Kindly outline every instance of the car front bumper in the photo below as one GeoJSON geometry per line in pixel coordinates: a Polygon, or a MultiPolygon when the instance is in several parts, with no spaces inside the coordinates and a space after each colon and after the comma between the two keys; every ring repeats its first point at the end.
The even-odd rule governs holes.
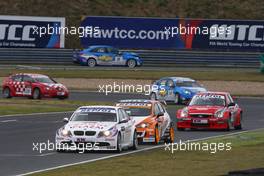
{"type": "Polygon", "coordinates": [[[137,128],[137,136],[140,141],[148,143],[146,142],[155,142],[155,133],[154,129],[146,128],[137,128]]]}
{"type": "Polygon", "coordinates": [[[117,148],[117,140],[116,136],[112,137],[105,138],[103,137],[100,138],[94,137],[80,136],[82,137],[64,137],[56,135],[55,142],[56,140],[56,147],[61,150],[83,150],[87,151],[92,150],[116,150],[117,148]]]}
{"type": "Polygon", "coordinates": [[[223,129],[227,129],[228,127],[228,120],[224,118],[218,118],[220,119],[214,118],[203,119],[193,118],[177,118],[177,128],[188,129],[223,129]]]}

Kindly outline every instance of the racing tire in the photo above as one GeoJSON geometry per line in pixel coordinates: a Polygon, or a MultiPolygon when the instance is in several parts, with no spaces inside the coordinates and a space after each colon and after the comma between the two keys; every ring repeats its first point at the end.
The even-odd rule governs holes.
{"type": "Polygon", "coordinates": [[[121,139],[121,134],[119,133],[118,132],[117,141],[116,147],[117,147],[115,152],[117,153],[121,153],[122,152],[121,139]]]}
{"type": "Polygon", "coordinates": [[[179,128],[178,126],[177,130],[180,131],[184,131],[186,129],[184,128],[179,128]]]}
{"type": "Polygon", "coordinates": [[[176,92],[175,97],[174,103],[177,104],[181,104],[182,102],[181,97],[179,93],[177,93],[176,92]]]}
{"type": "Polygon", "coordinates": [[[239,125],[238,125],[234,127],[236,131],[237,130],[241,130],[242,128],[242,112],[240,115],[240,121],[239,125]]]}
{"type": "Polygon", "coordinates": [[[133,146],[130,148],[133,150],[137,150],[138,148],[138,140],[136,131],[134,131],[133,138],[133,146]]]}
{"type": "Polygon", "coordinates": [[[3,98],[11,98],[12,96],[11,97],[11,92],[9,87],[5,87],[3,90],[2,94],[3,98]]]}
{"type": "Polygon", "coordinates": [[[155,142],[153,143],[158,144],[159,144],[160,141],[159,130],[157,125],[155,128],[155,142]]]}
{"type": "Polygon", "coordinates": [[[226,131],[230,131],[232,124],[231,123],[231,119],[229,118],[227,123],[228,123],[226,130],[226,131]]]}
{"type": "Polygon", "coordinates": [[[92,68],[96,66],[96,60],[92,58],[91,58],[87,60],[87,65],[92,68]]]}
{"type": "Polygon", "coordinates": [[[155,93],[151,93],[150,95],[150,99],[153,100],[157,100],[157,97],[155,93]]]}
{"type": "Polygon", "coordinates": [[[66,151],[67,150],[57,149],[56,148],[56,152],[59,153],[65,153],[66,151]]]}
{"type": "Polygon", "coordinates": [[[174,143],[174,132],[173,123],[171,123],[169,127],[169,135],[165,140],[164,142],[167,143],[174,143]]]}
{"type": "Polygon", "coordinates": [[[39,88],[35,88],[33,91],[32,96],[33,99],[41,99],[41,93],[39,88]]]}
{"type": "Polygon", "coordinates": [[[130,68],[135,68],[137,65],[136,61],[133,59],[129,59],[127,62],[127,66],[130,68]]]}

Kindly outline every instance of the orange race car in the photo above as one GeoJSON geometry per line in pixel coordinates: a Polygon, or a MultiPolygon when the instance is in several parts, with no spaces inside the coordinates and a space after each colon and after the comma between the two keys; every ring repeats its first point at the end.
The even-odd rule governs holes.
{"type": "Polygon", "coordinates": [[[133,100],[122,100],[115,104],[118,106],[123,107],[128,114],[135,120],[136,125],[137,135],[139,142],[149,142],[157,144],[162,140],[167,143],[173,143],[174,141],[174,131],[173,124],[169,115],[164,106],[161,102],[153,100],[144,100],[137,99],[133,100]]]}

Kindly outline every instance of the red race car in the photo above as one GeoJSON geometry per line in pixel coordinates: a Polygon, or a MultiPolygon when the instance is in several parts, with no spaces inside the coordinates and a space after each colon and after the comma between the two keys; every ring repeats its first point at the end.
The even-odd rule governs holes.
{"type": "Polygon", "coordinates": [[[229,93],[223,92],[206,92],[202,93],[199,93],[193,97],[191,101],[188,106],[184,108],[177,111],[177,130],[183,130],[187,128],[190,129],[217,129],[230,130],[231,128],[238,129],[242,129],[242,110],[233,100],[229,93]]]}
{"type": "Polygon", "coordinates": [[[27,97],[35,99],[48,98],[56,98],[63,99],[68,98],[69,94],[68,89],[63,85],[57,82],[51,78],[45,75],[37,74],[33,74],[22,73],[18,74],[15,74],[10,76],[3,81],[2,88],[2,93],[4,98],[19,97],[27,97]]]}

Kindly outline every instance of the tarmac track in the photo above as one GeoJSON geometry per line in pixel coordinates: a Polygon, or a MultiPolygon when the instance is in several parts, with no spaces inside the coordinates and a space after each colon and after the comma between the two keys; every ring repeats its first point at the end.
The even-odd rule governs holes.
{"type": "MultiPolygon", "coordinates": [[[[0,136],[1,140],[0,149],[0,175],[15,175],[40,170],[72,163],[95,159],[115,154],[107,152],[96,152],[80,154],[76,153],[57,153],[54,151],[45,151],[44,153],[40,153],[37,151],[33,151],[33,143],[50,141],[54,142],[55,131],[63,125],[62,118],[71,116],[69,112],[64,113],[46,114],[11,116],[6,116],[0,117],[0,136]]],[[[244,111],[243,122],[243,130],[252,130],[264,127],[264,115],[262,112],[264,105],[264,100],[257,98],[239,98],[237,101],[244,111]]],[[[114,102],[120,99],[133,98],[144,98],[146,97],[141,95],[121,94],[112,94],[105,96],[99,93],[86,92],[80,93],[75,92],[71,94],[70,100],[79,100],[109,102],[114,102]]],[[[183,132],[175,131],[175,137],[176,141],[182,140],[183,141],[202,138],[219,135],[223,135],[236,132],[238,131],[233,130],[229,132],[223,131],[185,131],[183,132]]],[[[176,107],[171,105],[167,107],[173,121],[175,121],[175,117],[176,107]]],[[[145,148],[152,147],[152,145],[141,145],[140,148],[145,148]]]]}

